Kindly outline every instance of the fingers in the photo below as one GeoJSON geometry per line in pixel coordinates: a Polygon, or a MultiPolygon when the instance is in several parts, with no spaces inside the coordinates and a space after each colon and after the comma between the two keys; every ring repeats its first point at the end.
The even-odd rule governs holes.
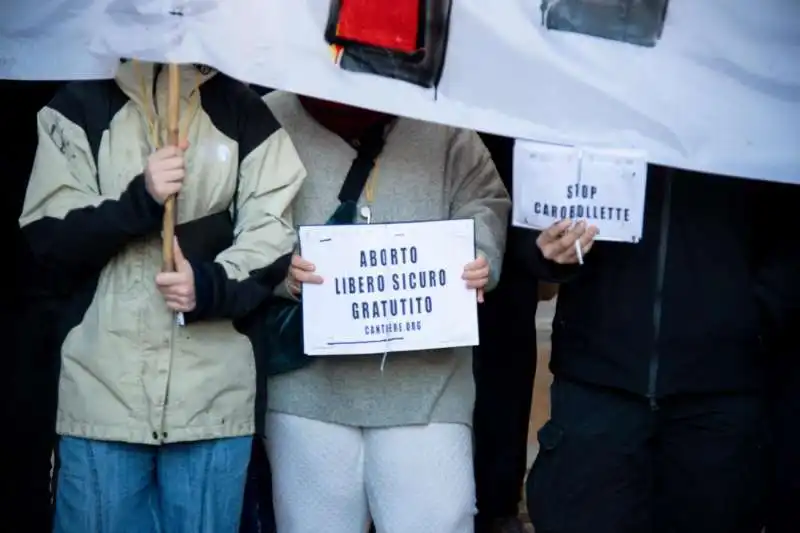
{"type": "Polygon", "coordinates": [[[181,185],[178,183],[174,184],[163,185],[160,190],[164,197],[167,199],[174,196],[177,196],[181,189],[181,185]]]}
{"type": "Polygon", "coordinates": [[[488,277],[480,279],[466,282],[466,287],[469,289],[484,289],[488,283],[488,277]]]}
{"type": "Polygon", "coordinates": [[[183,254],[177,237],[174,237],[173,242],[174,255],[176,262],[181,262],[186,260],[183,254]]]}
{"type": "Polygon", "coordinates": [[[314,264],[304,259],[297,253],[292,256],[291,264],[286,283],[289,290],[292,294],[299,295],[302,290],[302,285],[306,283],[318,285],[323,283],[323,278],[315,273],[316,268],[314,264]]]}
{"type": "Polygon", "coordinates": [[[145,186],[153,199],[161,205],[170,197],[179,194],[186,174],[184,153],[181,147],[169,146],[160,149],[149,157],[145,171],[145,186]]]}
{"type": "Polygon", "coordinates": [[[180,155],[161,160],[157,162],[158,169],[165,172],[168,171],[183,170],[185,166],[184,156],[180,155]]]}
{"type": "Polygon", "coordinates": [[[179,300],[188,299],[194,299],[194,292],[189,288],[182,286],[171,286],[173,287],[161,288],[159,289],[164,299],[175,299],[179,300]]]}
{"type": "Polygon", "coordinates": [[[183,312],[189,312],[194,310],[196,303],[193,282],[189,276],[181,272],[167,272],[157,274],[156,279],[156,284],[164,299],[168,308],[174,311],[183,312]]]}
{"type": "Polygon", "coordinates": [[[594,226],[590,226],[585,233],[581,236],[580,241],[581,250],[583,255],[587,254],[591,249],[599,232],[598,228],[594,226]]]}
{"type": "Polygon", "coordinates": [[[560,264],[572,264],[578,262],[577,254],[574,243],[579,242],[583,255],[591,249],[598,230],[595,226],[588,226],[583,220],[570,228],[571,221],[565,220],[557,223],[541,233],[537,241],[537,245],[545,258],[560,264]]]}
{"type": "Polygon", "coordinates": [[[582,255],[586,255],[593,245],[595,237],[598,233],[598,229],[592,226],[580,232],[580,236],[570,239],[571,245],[562,251],[559,255],[555,256],[552,260],[559,264],[575,264],[579,262],[575,244],[577,241],[580,246],[582,255]]]}
{"type": "Polygon", "coordinates": [[[314,284],[323,284],[323,278],[317,274],[296,268],[293,267],[290,271],[290,275],[291,281],[296,283],[303,284],[307,283],[314,284]]]}
{"type": "Polygon", "coordinates": [[[179,312],[189,312],[193,311],[195,307],[195,303],[193,299],[188,298],[184,297],[165,297],[165,302],[168,308],[174,311],[179,312]]]}
{"type": "MultiPolygon", "coordinates": [[[[575,241],[582,235],[585,230],[585,223],[581,222],[572,227],[564,229],[560,234],[556,235],[549,231],[557,227],[561,227],[562,223],[556,224],[550,228],[547,233],[542,233],[537,241],[545,258],[556,261],[557,258],[563,256],[573,250],[575,241]]],[[[570,221],[563,221],[570,223],[570,221]]]]}
{"type": "Polygon", "coordinates": [[[179,146],[166,146],[159,149],[153,153],[151,157],[155,161],[164,161],[173,158],[183,158],[183,149],[179,146]]]}
{"type": "Polygon", "coordinates": [[[462,275],[462,279],[467,281],[471,281],[483,279],[488,279],[490,271],[489,265],[487,265],[479,269],[473,270],[467,270],[466,268],[462,275]]]}
{"type": "Polygon", "coordinates": [[[289,274],[292,281],[300,284],[304,283],[319,284],[323,283],[323,278],[318,275],[314,274],[315,270],[315,265],[296,254],[292,258],[292,262],[289,274]]]}
{"type": "Polygon", "coordinates": [[[181,168],[182,169],[175,169],[171,170],[159,171],[159,178],[165,183],[178,183],[182,182],[185,177],[185,170],[181,168]]]}
{"type": "Polygon", "coordinates": [[[545,236],[546,239],[551,240],[556,240],[565,232],[571,227],[572,221],[568,219],[565,219],[555,223],[545,230],[543,231],[541,235],[545,236]]]}
{"type": "Polygon", "coordinates": [[[466,281],[467,288],[472,289],[480,290],[479,301],[482,301],[482,290],[488,282],[490,273],[490,266],[487,260],[483,255],[479,255],[475,260],[466,265],[462,274],[462,279],[466,281]]]}
{"type": "Polygon", "coordinates": [[[323,283],[323,278],[317,275],[304,271],[292,269],[289,274],[286,280],[286,286],[291,294],[298,295],[302,292],[302,284],[310,284],[319,285],[323,283]]]}
{"type": "Polygon", "coordinates": [[[175,237],[173,243],[174,241],[174,259],[176,267],[177,272],[182,274],[191,276],[191,279],[193,283],[193,272],[192,267],[190,263],[185,257],[179,244],[177,237],[175,237]]]}
{"type": "Polygon", "coordinates": [[[488,261],[483,255],[479,255],[474,261],[472,261],[465,266],[465,271],[473,271],[482,269],[488,266],[488,261]]]}
{"type": "Polygon", "coordinates": [[[304,259],[298,254],[294,254],[292,257],[291,267],[302,271],[311,272],[315,271],[315,265],[312,263],[304,259]]]}
{"type": "Polygon", "coordinates": [[[156,151],[150,158],[150,164],[153,171],[163,175],[168,171],[175,171],[179,170],[183,171],[185,167],[184,152],[179,147],[169,146],[156,151]]]}
{"type": "Polygon", "coordinates": [[[285,283],[287,288],[290,293],[296,296],[300,295],[301,291],[301,286],[291,275],[286,277],[285,283]]]}
{"type": "Polygon", "coordinates": [[[168,294],[189,295],[193,292],[192,281],[184,272],[162,272],[156,275],[156,285],[163,294],[168,294]]]}

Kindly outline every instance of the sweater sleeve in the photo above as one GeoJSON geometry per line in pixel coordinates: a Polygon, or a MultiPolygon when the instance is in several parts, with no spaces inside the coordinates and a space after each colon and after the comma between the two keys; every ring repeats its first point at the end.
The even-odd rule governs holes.
{"type": "Polygon", "coordinates": [[[286,131],[281,128],[264,102],[248,88],[240,100],[242,121],[239,134],[239,148],[242,155],[239,171],[240,175],[233,245],[218,255],[214,261],[194,264],[197,308],[186,316],[187,321],[220,318],[239,319],[248,313],[273,291],[275,285],[285,277],[289,265],[287,257],[293,250],[296,238],[291,218],[291,205],[305,178],[306,171],[286,131]]]}
{"type": "Polygon", "coordinates": [[[477,252],[486,257],[490,265],[490,280],[487,290],[494,288],[499,280],[501,272],[511,203],[508,193],[486,147],[474,131],[459,129],[452,129],[446,158],[446,178],[451,192],[450,219],[472,218],[475,222],[477,252]]]}
{"type": "Polygon", "coordinates": [[[81,276],[98,272],[126,245],[135,239],[158,230],[162,216],[163,208],[147,193],[142,175],[136,176],[120,196],[116,197],[101,194],[98,185],[97,170],[86,134],[81,125],[66,117],[81,115],[74,110],[83,104],[72,94],[68,85],[38,115],[38,146],[20,220],[20,225],[36,261],[67,276],[81,276]]]}

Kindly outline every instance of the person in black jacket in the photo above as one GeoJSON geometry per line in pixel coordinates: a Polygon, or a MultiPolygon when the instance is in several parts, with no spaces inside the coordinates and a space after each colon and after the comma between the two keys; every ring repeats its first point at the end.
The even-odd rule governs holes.
{"type": "Polygon", "coordinates": [[[764,348],[785,317],[797,264],[797,238],[787,222],[781,222],[787,196],[766,183],[652,167],[648,178],[643,234],[640,244],[596,242],[592,249],[593,228],[564,221],[540,233],[530,233],[529,262],[541,278],[562,282],[553,329],[551,369],[555,377],[551,392],[552,418],[539,432],[540,452],[527,482],[529,510],[537,533],[759,533],[763,525],[765,505],[767,426],[763,393],[765,372],[764,348]],[[574,244],[579,238],[586,258],[579,267],[574,244]]]}
{"type": "MultiPolygon", "coordinates": [[[[476,389],[475,408],[473,418],[475,457],[474,463],[478,514],[476,518],[475,533],[514,533],[523,531],[523,525],[517,517],[524,479],[527,468],[527,449],[530,413],[536,366],[537,343],[535,321],[538,297],[538,281],[526,270],[527,264],[520,259],[520,247],[528,246],[526,230],[509,226],[502,276],[495,290],[488,294],[479,311],[480,345],[474,348],[473,365],[476,389]]],[[[500,175],[513,198],[512,160],[514,140],[509,138],[483,134],[481,138],[489,150],[500,175]]]]}

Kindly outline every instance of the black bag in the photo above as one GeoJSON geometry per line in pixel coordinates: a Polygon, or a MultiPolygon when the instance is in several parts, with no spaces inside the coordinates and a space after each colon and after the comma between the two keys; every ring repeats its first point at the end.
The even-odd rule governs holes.
{"type": "Polygon", "coordinates": [[[543,23],[547,28],[585,34],[642,46],[653,47],[661,36],[667,12],[668,0],[542,0],[541,6],[543,17],[543,23]]]}
{"type": "MultiPolygon", "coordinates": [[[[273,296],[263,302],[259,308],[242,320],[235,323],[237,329],[246,333],[252,343],[258,369],[268,375],[276,375],[296,370],[305,366],[311,362],[311,358],[304,353],[302,310],[301,302],[273,296]]],[[[338,197],[341,203],[326,224],[354,224],[357,213],[357,202],[373,168],[376,160],[382,149],[385,141],[384,132],[386,124],[382,122],[369,129],[361,138],[357,144],[357,155],[352,164],[338,197]]]]}

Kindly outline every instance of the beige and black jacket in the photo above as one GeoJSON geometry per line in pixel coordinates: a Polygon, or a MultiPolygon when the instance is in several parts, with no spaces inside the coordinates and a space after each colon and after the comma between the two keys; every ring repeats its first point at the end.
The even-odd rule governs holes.
{"type": "MultiPolygon", "coordinates": [[[[199,309],[187,327],[179,327],[153,282],[160,268],[162,209],[147,193],[142,172],[147,160],[165,134],[167,72],[154,64],[122,62],[116,80],[76,82],[67,85],[38,116],[39,144],[20,222],[49,290],[59,295],[58,337],[61,353],[57,429],[60,434],[103,440],[156,444],[246,435],[254,432],[255,365],[249,340],[235,331],[229,319],[246,312],[253,301],[231,301],[228,294],[223,310],[199,309]]],[[[177,203],[178,237],[196,269],[205,308],[227,281],[247,278],[293,249],[294,236],[289,209],[306,173],[288,136],[255,93],[241,83],[207,69],[183,66],[181,70],[181,131],[190,144],[187,154],[187,177],[177,203]]]]}

